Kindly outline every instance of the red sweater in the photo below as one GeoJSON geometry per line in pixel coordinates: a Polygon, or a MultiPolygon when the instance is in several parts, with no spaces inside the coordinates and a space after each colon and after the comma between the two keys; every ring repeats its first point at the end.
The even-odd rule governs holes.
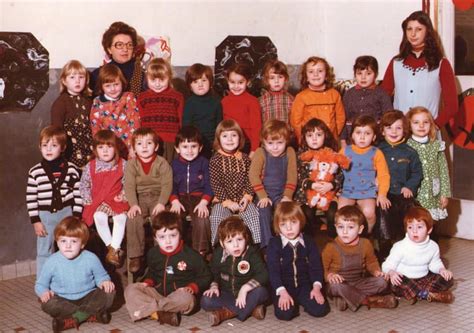
{"type": "Polygon", "coordinates": [[[141,119],[141,126],[151,128],[162,138],[164,142],[174,142],[175,137],[181,126],[182,121],[184,100],[183,95],[179,92],[168,86],[167,90],[157,93],[149,89],[139,94],[137,102],[141,119]]]}
{"type": "Polygon", "coordinates": [[[242,129],[246,138],[250,141],[251,151],[255,151],[259,146],[259,136],[262,125],[261,112],[261,108],[258,99],[246,91],[242,94],[237,96],[230,93],[222,99],[223,119],[231,119],[236,121],[242,129]]]}

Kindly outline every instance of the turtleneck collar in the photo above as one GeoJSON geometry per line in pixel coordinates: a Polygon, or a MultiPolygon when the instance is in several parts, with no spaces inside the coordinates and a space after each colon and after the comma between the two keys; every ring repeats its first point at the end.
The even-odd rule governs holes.
{"type": "Polygon", "coordinates": [[[415,141],[422,144],[425,144],[429,142],[429,136],[420,137],[413,134],[412,134],[411,138],[415,141]]]}

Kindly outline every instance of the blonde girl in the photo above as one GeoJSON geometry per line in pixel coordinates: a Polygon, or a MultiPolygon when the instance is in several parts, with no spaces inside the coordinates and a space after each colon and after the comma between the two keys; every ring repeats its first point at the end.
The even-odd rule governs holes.
{"type": "Polygon", "coordinates": [[[91,92],[88,87],[89,79],[89,74],[85,67],[77,60],[71,60],[63,66],[60,76],[60,94],[53,104],[51,110],[51,125],[64,129],[67,135],[67,146],[65,154],[66,158],[81,168],[87,163],[88,159],[92,153],[92,135],[90,127],[89,115],[92,103],[91,92]]]}
{"type": "Polygon", "coordinates": [[[428,210],[435,221],[446,218],[448,214],[446,208],[448,204],[448,199],[451,195],[449,172],[447,162],[444,151],[445,149],[445,142],[436,139],[436,127],[433,116],[429,110],[423,107],[413,107],[407,114],[407,118],[410,124],[411,137],[407,141],[408,145],[412,147],[417,151],[421,161],[423,173],[423,178],[419,189],[416,198],[423,207],[428,210]]]}

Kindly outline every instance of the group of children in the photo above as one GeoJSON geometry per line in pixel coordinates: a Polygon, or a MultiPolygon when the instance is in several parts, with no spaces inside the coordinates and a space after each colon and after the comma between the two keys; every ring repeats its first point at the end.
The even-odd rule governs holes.
{"type": "Polygon", "coordinates": [[[171,86],[172,72],[170,64],[161,58],[150,61],[146,71],[148,89],[137,96],[122,89],[128,84],[119,68],[112,64],[104,65],[99,71],[96,96],[91,103],[87,70],[76,60],[68,62],[61,73],[61,94],[52,107],[52,124],[40,132],[41,162],[30,169],[27,190],[27,207],[38,241],[36,292],[42,303],[42,309],[53,317],[53,330],[58,331],[77,326],[85,320],[108,323],[115,287],[97,257],[85,248],[92,225],[107,248],[106,262],[120,268],[125,254],[121,244],[126,234],[129,272],[136,273],[148,267],[144,281],[128,285],[125,291],[126,307],[133,321],[149,317],[174,326],[179,325],[181,314],[193,313],[199,300],[213,326],[233,316],[243,321],[250,316],[263,320],[267,299],[272,298],[276,317],[282,320],[290,320],[298,315],[300,304],[311,316],[322,317],[329,311],[325,295],[334,298],[337,309],[356,311],[360,306],[394,308],[399,302],[388,292],[389,280],[393,294],[415,302],[418,298],[451,303],[452,273],[445,269],[439,257],[439,246],[429,238],[436,220],[445,218],[450,189],[444,143],[437,139],[436,125],[429,109],[413,106],[407,114],[393,109],[389,95],[375,84],[379,65],[373,56],[360,56],[354,64],[355,85],[341,97],[335,87],[333,70],[325,59],[311,56],[301,67],[302,91],[294,97],[286,91],[289,77],[286,65],[277,60],[270,61],[264,68],[265,93],[258,99],[246,91],[252,73],[245,64],[231,65],[226,72],[229,92],[220,102],[212,93],[213,75],[210,67],[195,63],[186,73],[186,82],[193,95],[186,100],[171,86]],[[334,176],[331,180],[311,177],[319,161],[307,157],[314,153],[338,154],[339,140],[339,154],[350,160],[350,166],[341,170],[331,164],[326,166],[334,176]],[[310,232],[324,214],[329,234],[337,238],[322,250],[322,259],[310,232]],[[155,246],[145,254],[145,224],[151,222],[155,246]],[[308,198],[308,190],[322,196],[332,193],[331,199],[320,207],[308,198]],[[360,237],[364,231],[377,240],[379,258],[386,259],[380,268],[371,240],[360,237]],[[60,252],[53,254],[55,240],[60,252]],[[189,223],[191,227],[191,240],[187,238],[189,223]]]}

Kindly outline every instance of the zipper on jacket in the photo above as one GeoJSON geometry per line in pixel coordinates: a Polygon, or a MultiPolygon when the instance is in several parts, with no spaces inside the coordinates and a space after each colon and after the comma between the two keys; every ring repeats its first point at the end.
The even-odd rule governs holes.
{"type": "Polygon", "coordinates": [[[190,190],[189,181],[190,183],[190,164],[188,161],[187,166],[187,183],[186,181],[187,187],[187,192],[185,193],[189,194],[190,190]]]}

